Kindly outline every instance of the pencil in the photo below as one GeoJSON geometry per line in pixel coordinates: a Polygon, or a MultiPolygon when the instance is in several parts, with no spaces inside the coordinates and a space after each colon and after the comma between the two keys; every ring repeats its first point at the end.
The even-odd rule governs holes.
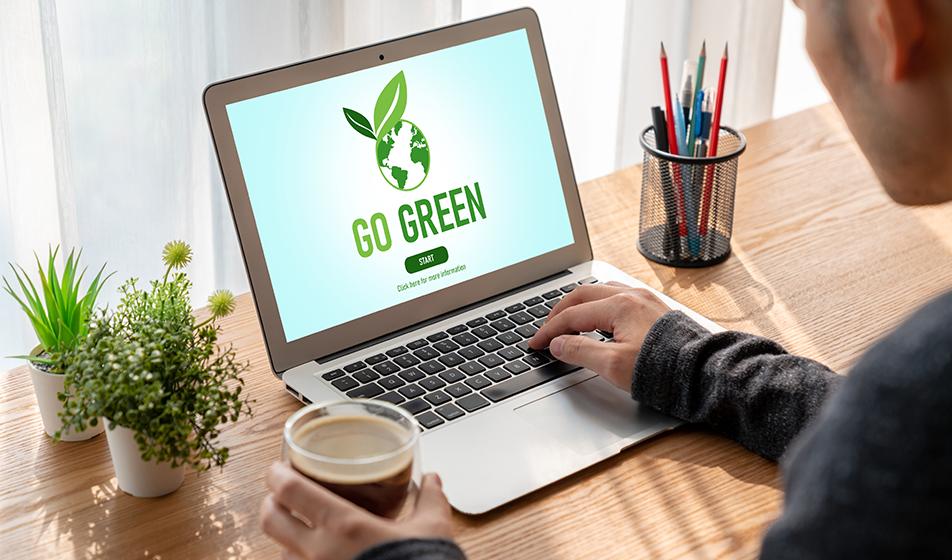
{"type": "MultiPolygon", "coordinates": [[[[715,157],[717,153],[723,103],[725,95],[725,81],[728,65],[728,47],[726,43],[720,65],[715,107],[711,126],[709,147],[708,151],[709,157],[715,157]]],[[[706,178],[702,196],[700,222],[699,228],[702,238],[707,235],[707,225],[711,200],[715,167],[709,165],[706,174],[706,178]]]]}
{"type": "MultiPolygon", "coordinates": [[[[662,75],[664,97],[667,117],[667,134],[669,139],[676,138],[676,133],[674,129],[674,119],[670,117],[673,113],[668,66],[666,53],[662,41],[660,51],[660,59],[662,75]]],[[[675,186],[675,196],[679,221],[679,237],[687,237],[687,231],[685,223],[685,217],[683,193],[681,189],[682,178],[681,180],[680,165],[674,164],[675,186]]],[[[679,155],[677,142],[669,142],[669,153],[675,155],[679,155]]]]}
{"type": "MultiPolygon", "coordinates": [[[[694,91],[694,99],[696,99],[698,93],[702,91],[704,70],[706,63],[706,41],[704,41],[699,55],[696,76],[696,83],[694,91]]],[[[687,143],[689,150],[693,150],[696,138],[696,131],[695,122],[699,120],[701,116],[696,109],[692,109],[691,121],[692,125],[688,132],[689,135],[687,143]]],[[[696,107],[694,103],[691,107],[696,107]]]]}
{"type": "MultiPolygon", "coordinates": [[[[662,237],[662,251],[669,258],[680,259],[680,243],[677,228],[677,214],[674,189],[671,176],[667,162],[659,158],[655,158],[659,168],[662,183],[661,188],[666,217],[665,233],[662,237]]],[[[660,107],[656,106],[651,108],[656,148],[664,152],[668,152],[669,144],[667,137],[665,117],[660,107]]]]}

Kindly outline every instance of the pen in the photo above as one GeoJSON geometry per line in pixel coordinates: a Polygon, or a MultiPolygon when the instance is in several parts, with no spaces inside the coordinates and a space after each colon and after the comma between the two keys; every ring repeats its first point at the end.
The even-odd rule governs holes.
{"type": "MultiPolygon", "coordinates": [[[[685,224],[684,201],[684,195],[681,188],[682,180],[680,166],[675,164],[674,169],[675,202],[677,207],[677,213],[679,220],[679,237],[686,237],[687,231],[685,224]]],[[[660,51],[660,59],[666,112],[669,117],[672,113],[672,101],[670,89],[670,82],[666,52],[662,41],[660,51]]],[[[669,118],[667,121],[667,133],[669,138],[675,136],[674,125],[674,119],[669,118]]],[[[669,143],[670,153],[674,155],[678,155],[678,142],[669,143]]]]}
{"type": "MultiPolygon", "coordinates": [[[[698,215],[699,201],[703,179],[703,172],[699,165],[692,165],[689,179],[684,183],[685,209],[687,219],[688,237],[688,249],[692,255],[698,256],[700,252],[700,240],[698,236],[698,215]]],[[[693,112],[693,117],[690,137],[695,140],[688,146],[690,150],[689,154],[694,157],[700,157],[696,150],[696,145],[701,138],[703,121],[702,112],[702,106],[705,92],[697,89],[695,97],[693,112]]]]}
{"type": "MultiPolygon", "coordinates": [[[[683,63],[682,74],[682,82],[680,94],[680,104],[682,108],[683,116],[683,121],[686,126],[690,126],[690,113],[693,96],[692,77],[690,69],[690,61],[685,59],[683,63]]],[[[684,141],[686,145],[688,137],[684,136],[684,141]]]]}
{"type": "MultiPolygon", "coordinates": [[[[706,41],[702,43],[702,48],[698,58],[697,71],[695,76],[696,84],[694,91],[696,100],[698,94],[702,92],[703,79],[704,69],[706,61],[706,41]]],[[[696,138],[696,129],[695,122],[700,120],[699,109],[695,103],[696,110],[692,111],[691,118],[691,127],[689,133],[688,144],[689,148],[693,146],[696,138]]]]}
{"type": "MultiPolygon", "coordinates": [[[[726,43],[721,61],[718,80],[717,95],[711,127],[711,137],[708,151],[711,157],[716,156],[720,130],[720,123],[723,105],[725,81],[728,64],[728,48],[726,43]]],[[[706,172],[706,177],[702,196],[700,222],[699,226],[702,238],[706,236],[708,231],[707,222],[708,220],[715,167],[708,165],[706,172]]]]}
{"type": "MultiPolygon", "coordinates": [[[[659,158],[655,158],[658,164],[661,176],[662,186],[662,198],[664,203],[666,218],[666,231],[662,241],[663,251],[666,255],[673,255],[674,259],[680,259],[680,243],[677,228],[677,208],[673,186],[667,162],[659,158]]],[[[659,106],[651,107],[652,118],[655,134],[655,146],[659,151],[667,152],[669,148],[664,114],[659,106]]]]}
{"type": "Polygon", "coordinates": [[[689,152],[686,140],[686,126],[684,118],[685,113],[676,102],[673,108],[673,112],[675,123],[675,139],[678,144],[678,150],[679,154],[688,154],[689,152]]]}

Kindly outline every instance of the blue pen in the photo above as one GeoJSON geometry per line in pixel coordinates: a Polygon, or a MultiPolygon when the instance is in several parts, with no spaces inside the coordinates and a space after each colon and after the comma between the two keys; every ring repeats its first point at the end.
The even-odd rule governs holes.
{"type": "Polygon", "coordinates": [[[683,111],[675,104],[672,112],[674,113],[675,125],[679,155],[690,155],[685,137],[686,133],[683,111]]]}
{"type": "MultiPolygon", "coordinates": [[[[692,166],[692,171],[690,179],[684,183],[685,197],[685,211],[687,220],[688,238],[688,248],[691,254],[696,257],[700,255],[700,239],[698,230],[697,213],[698,205],[697,200],[702,188],[701,182],[704,176],[703,167],[699,166],[692,166]]],[[[700,90],[695,93],[694,110],[692,114],[696,115],[691,124],[692,130],[691,138],[700,138],[703,130],[702,105],[704,98],[704,91],[700,90]]],[[[689,146],[691,154],[697,157],[702,157],[694,152],[695,146],[689,146]]]]}

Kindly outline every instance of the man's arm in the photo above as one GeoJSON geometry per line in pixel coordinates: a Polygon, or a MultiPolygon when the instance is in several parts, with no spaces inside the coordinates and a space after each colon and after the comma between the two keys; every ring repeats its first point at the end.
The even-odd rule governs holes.
{"type": "Polygon", "coordinates": [[[784,453],[790,443],[816,415],[827,398],[841,383],[841,377],[817,362],[788,354],[777,343],[761,337],[733,331],[712,334],[679,311],[671,311],[660,317],[646,334],[632,377],[631,392],[635,399],[653,408],[688,422],[704,424],[765,457],[776,460],[784,453]]]}

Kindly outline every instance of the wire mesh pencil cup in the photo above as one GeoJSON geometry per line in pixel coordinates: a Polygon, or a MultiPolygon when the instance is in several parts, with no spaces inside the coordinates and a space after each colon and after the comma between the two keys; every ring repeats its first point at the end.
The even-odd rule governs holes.
{"type": "Polygon", "coordinates": [[[714,157],[688,157],[669,154],[656,149],[654,127],[649,125],[641,134],[640,141],[644,154],[639,226],[638,249],[649,260],[670,266],[683,267],[706,267],[723,262],[730,255],[735,191],[739,157],[746,149],[747,141],[742,133],[726,126],[721,126],[718,142],[718,155],[714,157]]]}

